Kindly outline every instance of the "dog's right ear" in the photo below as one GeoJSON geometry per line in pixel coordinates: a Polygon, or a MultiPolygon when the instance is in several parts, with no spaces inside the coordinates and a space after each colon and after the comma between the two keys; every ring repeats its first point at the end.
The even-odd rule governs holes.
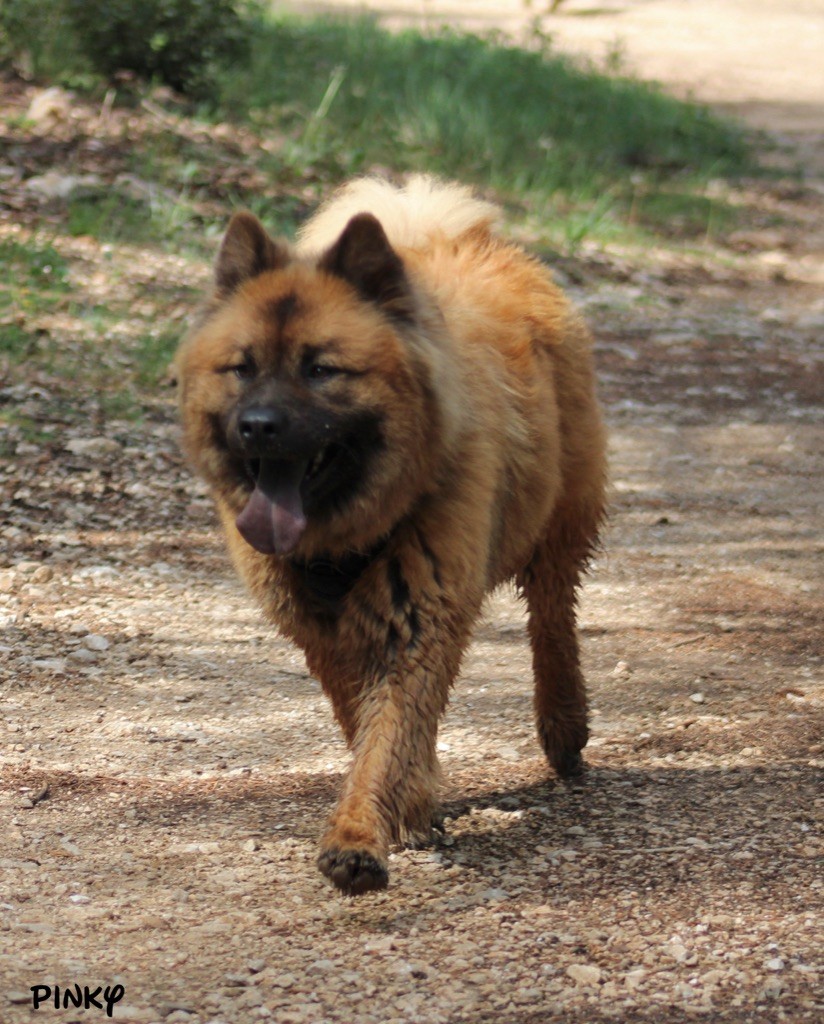
{"type": "Polygon", "coordinates": [[[266,271],[282,268],[289,262],[289,253],[286,247],[273,240],[267,233],[260,221],[251,213],[243,211],[234,214],[229,224],[221,245],[215,265],[215,283],[216,293],[219,298],[227,297],[246,281],[266,271]]]}

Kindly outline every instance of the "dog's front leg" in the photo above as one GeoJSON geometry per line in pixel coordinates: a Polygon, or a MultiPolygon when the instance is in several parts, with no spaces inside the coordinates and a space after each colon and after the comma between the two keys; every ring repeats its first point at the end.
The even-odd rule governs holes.
{"type": "Polygon", "coordinates": [[[353,762],[321,847],[318,867],[340,890],[352,895],[386,887],[388,880],[387,857],[390,844],[409,839],[416,842],[430,834],[438,781],[436,743],[438,723],[459,664],[471,620],[464,607],[451,611],[443,600],[409,585],[397,562],[388,565],[388,598],[381,608],[364,609],[363,619],[380,638],[373,636],[373,645],[381,651],[361,687],[354,713],[353,762]]]}

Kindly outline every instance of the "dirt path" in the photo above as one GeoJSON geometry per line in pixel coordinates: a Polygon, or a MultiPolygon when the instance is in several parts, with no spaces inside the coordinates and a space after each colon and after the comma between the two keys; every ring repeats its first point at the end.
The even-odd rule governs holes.
{"type": "MultiPolygon", "coordinates": [[[[737,255],[592,252],[558,270],[593,324],[612,439],[613,511],[605,546],[584,593],[581,621],[594,716],[588,775],[579,786],[548,779],[531,727],[528,649],[521,612],[509,592],[495,595],[468,657],[441,735],[449,834],[440,850],[396,853],[388,892],[352,902],[331,892],[314,869],[316,840],[347,762],[327,705],[297,652],[268,631],[232,576],[216,539],[210,506],[179,461],[171,402],[144,424],[122,423],[103,438],[92,427],[68,436],[57,465],[34,444],[21,442],[4,471],[0,513],[5,568],[0,571],[0,725],[5,737],[0,805],[0,1021],[104,1019],[106,1010],[32,1010],[31,986],[124,986],[113,1018],[145,1024],[387,1024],[603,1022],[815,1022],[822,1014],[821,912],[822,616],[820,533],[822,518],[821,343],[824,308],[819,196],[812,182],[776,184],[749,198],[788,224],[739,238],[737,255]]],[[[127,257],[114,251],[107,273],[130,275],[127,257]]],[[[761,4],[796,18],[812,4],[761,4]]],[[[37,409],[37,387],[11,397],[37,409]]]]}

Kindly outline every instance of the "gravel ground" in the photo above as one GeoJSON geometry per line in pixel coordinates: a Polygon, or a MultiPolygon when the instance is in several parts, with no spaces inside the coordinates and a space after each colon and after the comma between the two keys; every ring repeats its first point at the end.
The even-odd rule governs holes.
{"type": "MultiPolygon", "coordinates": [[[[4,733],[0,798],[0,1020],[88,1022],[106,1010],[32,1010],[31,986],[123,987],[113,1018],[142,1024],[385,1024],[605,1022],[814,1022],[822,1019],[821,904],[822,614],[820,526],[822,521],[821,338],[824,322],[820,180],[772,186],[743,199],[786,215],[789,227],[741,235],[734,255],[585,253],[557,269],[594,326],[612,441],[613,517],[583,597],[581,622],[594,725],[585,779],[570,786],[550,778],[533,735],[528,647],[521,608],[509,591],[494,595],[467,659],[441,734],[448,828],[438,849],[395,853],[389,890],[352,901],[333,892],[315,870],[316,843],[347,761],[328,706],[297,652],[268,629],[229,571],[207,498],[180,463],[171,398],[142,424],[116,423],[108,433],[68,426],[58,452],[20,440],[15,459],[1,469],[0,728],[4,733]]],[[[44,384],[3,395],[34,410],[48,401],[44,384]]]]}

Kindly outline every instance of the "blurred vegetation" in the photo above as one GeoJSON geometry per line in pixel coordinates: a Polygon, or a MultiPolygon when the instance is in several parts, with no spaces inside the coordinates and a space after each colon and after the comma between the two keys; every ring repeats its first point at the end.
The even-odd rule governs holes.
{"type": "Polygon", "coordinates": [[[750,157],[741,132],[698,105],[678,101],[653,86],[619,74],[605,74],[553,53],[551,39],[536,31],[527,50],[500,39],[447,31],[425,35],[413,30],[390,34],[371,19],[307,19],[271,14],[262,7],[225,0],[4,0],[0,22],[0,55],[25,57],[35,73],[67,78],[93,72],[110,78],[121,69],[168,85],[193,97],[203,118],[245,120],[260,132],[284,134],[283,160],[289,171],[300,175],[308,165],[340,178],[380,164],[397,171],[424,169],[473,181],[507,194],[531,194],[550,198],[560,191],[574,200],[602,199],[606,192],[618,207],[635,197],[633,180],[681,175],[698,180],[742,172],[750,157]]]}
{"type": "MultiPolygon", "coordinates": [[[[99,182],[48,206],[46,228],[0,240],[0,265],[10,272],[0,282],[0,367],[28,377],[44,372],[62,417],[82,414],[71,389],[77,379],[95,392],[96,417],[134,416],[151,407],[197,289],[153,279],[150,289],[130,281],[128,271],[100,265],[106,296],[79,283],[62,241],[71,236],[127,247],[131,259],[152,261],[152,251],[181,254],[200,273],[234,205],[253,209],[274,232],[287,233],[342,179],[353,174],[425,170],[473,183],[499,200],[540,250],[573,254],[587,241],[703,240],[734,226],[739,213],[725,198],[723,183],[754,169],[743,132],[700,106],[676,100],[622,73],[618,59],[602,71],[554,53],[550,39],[536,31],[524,49],[500,37],[481,37],[450,31],[389,33],[370,18],[333,19],[286,16],[241,0],[0,0],[0,71],[71,88],[83,115],[63,123],[59,167],[50,162],[50,145],[17,108],[0,127],[0,136],[25,155],[26,173],[79,173],[99,182]],[[97,113],[113,101],[122,109],[106,130],[97,113]],[[103,132],[92,147],[85,132],[103,132]]],[[[11,403],[0,408],[0,423],[24,423],[11,403]]]]}
{"type": "Polygon", "coordinates": [[[34,73],[51,77],[88,71],[109,77],[119,72],[130,72],[147,79],[155,79],[189,95],[204,98],[214,93],[214,76],[217,66],[244,59],[251,36],[247,7],[238,0],[4,0],[0,12],[0,57],[25,59],[34,73]]]}

